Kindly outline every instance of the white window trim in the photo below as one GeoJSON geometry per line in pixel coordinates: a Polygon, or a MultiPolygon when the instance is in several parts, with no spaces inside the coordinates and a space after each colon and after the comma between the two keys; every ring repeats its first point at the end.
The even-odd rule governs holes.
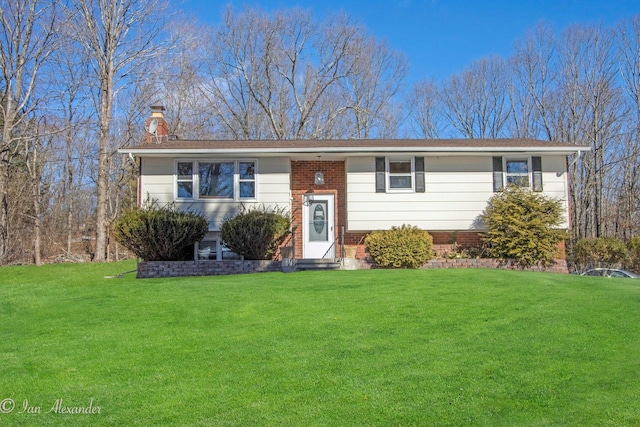
{"type": "Polygon", "coordinates": [[[521,186],[521,188],[527,188],[531,190],[533,186],[532,161],[531,155],[527,157],[521,156],[517,157],[503,157],[503,188],[507,188],[508,184],[508,176],[516,176],[516,174],[509,174],[507,170],[507,162],[523,161],[527,162],[528,187],[521,186]]]}
{"type": "Polygon", "coordinates": [[[196,185],[194,179],[194,172],[195,163],[191,159],[187,160],[175,160],[174,165],[173,184],[174,200],[178,201],[184,201],[195,200],[196,185]],[[191,163],[192,167],[192,173],[190,181],[192,185],[191,197],[179,197],[178,182],[189,182],[183,179],[179,179],[178,170],[178,163],[191,163]]]}
{"type": "Polygon", "coordinates": [[[386,163],[385,168],[386,193],[411,193],[415,192],[415,156],[395,156],[393,157],[386,157],[385,160],[386,163]],[[396,176],[409,176],[411,184],[411,188],[392,188],[390,184],[391,184],[391,168],[389,164],[393,162],[409,162],[411,167],[411,172],[404,174],[393,174],[396,176]]]}
{"type": "Polygon", "coordinates": [[[228,202],[251,201],[258,201],[258,159],[240,159],[234,158],[232,159],[176,159],[174,162],[173,185],[174,201],[228,202]],[[234,183],[233,198],[223,198],[209,197],[201,198],[199,194],[200,185],[199,180],[198,163],[218,163],[234,163],[234,183]],[[178,163],[192,163],[192,198],[178,197],[178,163]],[[240,179],[239,168],[239,163],[248,163],[253,162],[255,166],[254,176],[254,180],[240,179]],[[240,198],[240,181],[245,182],[254,181],[254,197],[240,198]]]}

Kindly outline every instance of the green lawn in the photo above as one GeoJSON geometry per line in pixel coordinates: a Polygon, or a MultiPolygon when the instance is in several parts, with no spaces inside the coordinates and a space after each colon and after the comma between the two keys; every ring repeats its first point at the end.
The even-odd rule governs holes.
{"type": "Polygon", "coordinates": [[[120,278],[104,278],[135,268],[132,262],[114,264],[0,268],[0,425],[233,426],[640,426],[640,281],[490,270],[396,270],[278,273],[216,277],[136,280],[132,273],[120,278]],[[90,407],[95,414],[64,414],[60,408],[90,407]]]}

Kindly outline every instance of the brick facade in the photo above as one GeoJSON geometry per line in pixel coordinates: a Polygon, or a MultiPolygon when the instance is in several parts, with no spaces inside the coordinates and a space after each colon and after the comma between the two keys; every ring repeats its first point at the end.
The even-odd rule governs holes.
{"type": "MultiPolygon", "coordinates": [[[[334,195],[334,232],[333,239],[339,238],[340,231],[346,224],[346,174],[344,161],[291,161],[292,223],[296,230],[295,247],[294,251],[296,258],[301,258],[303,253],[302,216],[304,194],[334,195]],[[314,184],[315,172],[322,172],[324,176],[324,184],[314,184]]],[[[336,254],[341,254],[341,248],[338,241],[336,248],[336,254]]]]}

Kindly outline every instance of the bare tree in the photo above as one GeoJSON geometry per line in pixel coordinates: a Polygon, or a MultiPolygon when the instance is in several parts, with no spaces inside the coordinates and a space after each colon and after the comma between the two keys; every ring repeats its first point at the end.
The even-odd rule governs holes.
{"type": "Polygon", "coordinates": [[[388,138],[397,136],[400,122],[399,112],[395,107],[395,97],[402,88],[407,74],[408,66],[403,56],[399,53],[391,49],[384,43],[379,42],[371,37],[361,35],[352,41],[349,48],[354,70],[341,80],[346,105],[353,116],[354,127],[353,138],[370,138],[374,135],[388,138]]]}
{"type": "Polygon", "coordinates": [[[262,118],[259,105],[251,93],[251,87],[261,79],[260,71],[256,69],[258,61],[256,45],[260,36],[260,28],[265,25],[256,12],[249,11],[237,18],[228,10],[224,19],[224,26],[217,34],[212,32],[205,43],[207,60],[203,61],[202,81],[199,86],[203,97],[209,104],[214,117],[223,125],[225,134],[231,139],[261,139],[266,137],[266,124],[262,118]]]}
{"type": "Polygon", "coordinates": [[[170,127],[170,133],[177,135],[182,139],[201,139],[226,137],[223,131],[224,127],[220,123],[218,119],[221,115],[212,112],[212,108],[219,110],[215,102],[209,102],[209,98],[202,95],[208,91],[202,89],[209,84],[202,82],[200,72],[207,60],[206,49],[213,44],[211,40],[211,29],[204,26],[194,25],[194,23],[175,19],[172,23],[170,30],[172,39],[176,45],[172,51],[156,60],[144,79],[139,79],[138,89],[140,95],[145,94],[149,97],[147,105],[165,105],[167,120],[170,127]]]}
{"type": "Polygon", "coordinates": [[[78,49],[73,43],[73,29],[65,24],[61,29],[65,42],[60,44],[52,56],[49,71],[49,78],[56,89],[55,96],[51,101],[50,111],[57,111],[56,121],[48,120],[48,126],[55,130],[56,142],[59,148],[55,159],[62,168],[62,173],[56,183],[58,187],[52,189],[56,202],[52,205],[60,211],[53,213],[53,217],[59,217],[58,221],[49,221],[49,226],[63,238],[64,242],[59,238],[52,242],[57,246],[64,249],[66,259],[75,259],[73,243],[80,228],[77,220],[76,200],[79,196],[85,165],[88,161],[86,150],[86,143],[90,138],[92,107],[91,93],[88,82],[89,76],[88,60],[83,50],[78,49]]]}
{"type": "Polygon", "coordinates": [[[467,69],[460,74],[453,75],[441,91],[444,108],[444,114],[453,128],[466,138],[497,138],[503,135],[503,128],[509,116],[509,110],[507,102],[507,91],[505,90],[504,61],[496,56],[486,59],[482,59],[474,63],[467,69]]]}
{"type": "Polygon", "coordinates": [[[556,103],[555,94],[557,87],[557,41],[553,30],[549,25],[539,24],[526,34],[524,38],[515,44],[515,52],[510,61],[510,70],[513,75],[510,87],[510,92],[512,111],[512,136],[527,137],[540,137],[550,140],[556,140],[554,118],[558,107],[556,103]]]}
{"type": "Polygon", "coordinates": [[[51,134],[45,131],[41,131],[37,126],[31,126],[35,133],[30,137],[23,140],[26,157],[24,162],[27,174],[30,189],[29,193],[32,205],[29,216],[33,223],[33,263],[38,266],[42,265],[42,231],[43,225],[42,210],[44,186],[42,181],[43,175],[45,153],[52,140],[51,134]]]}
{"type": "Polygon", "coordinates": [[[410,122],[414,135],[420,138],[433,139],[440,138],[444,131],[444,121],[441,111],[442,105],[440,99],[440,91],[434,81],[425,79],[415,84],[412,91],[409,95],[407,103],[407,107],[409,112],[410,122]]]}
{"type": "Polygon", "coordinates": [[[621,79],[629,110],[628,119],[624,121],[627,125],[624,130],[624,142],[622,146],[621,161],[617,170],[620,180],[617,191],[618,195],[616,229],[618,236],[627,239],[640,232],[640,15],[636,15],[619,25],[617,30],[619,49],[621,53],[620,59],[621,79]]]}
{"type": "Polygon", "coordinates": [[[50,54],[56,39],[56,18],[55,9],[57,1],[22,0],[0,1],[0,117],[2,129],[2,139],[0,143],[0,264],[6,263],[9,228],[7,189],[8,183],[8,167],[12,160],[12,153],[23,138],[18,130],[25,127],[25,120],[32,115],[38,104],[36,89],[40,70],[50,54]]]}
{"type": "Polygon", "coordinates": [[[364,34],[364,29],[343,15],[332,16],[321,22],[314,21],[311,13],[297,9],[279,12],[271,16],[257,9],[246,8],[238,15],[231,8],[226,13],[223,26],[210,39],[199,87],[219,122],[223,123],[227,134],[234,139],[323,139],[341,137],[369,137],[383,133],[394,133],[398,122],[397,113],[392,101],[401,86],[406,70],[404,60],[399,54],[364,34]]]}
{"type": "Polygon", "coordinates": [[[164,5],[156,0],[115,0],[108,2],[97,0],[69,0],[70,6],[69,10],[70,18],[75,18],[74,29],[77,41],[91,59],[91,63],[96,90],[96,109],[98,120],[98,141],[96,199],[96,238],[95,261],[102,261],[106,260],[107,237],[109,222],[108,204],[110,167],[112,156],[109,146],[115,97],[119,88],[128,83],[127,76],[134,68],[142,66],[161,51],[158,40],[163,28],[162,21],[164,5]]]}
{"type": "Polygon", "coordinates": [[[572,188],[574,215],[577,225],[574,229],[577,238],[584,237],[597,237],[608,234],[603,230],[605,213],[609,198],[608,190],[612,188],[611,182],[607,182],[607,172],[616,161],[622,110],[621,95],[615,84],[616,72],[616,53],[613,49],[613,33],[600,27],[592,26],[573,26],[564,31],[563,44],[560,50],[560,72],[558,94],[556,100],[559,104],[555,120],[556,136],[559,140],[577,144],[589,144],[593,149],[576,164],[573,173],[572,188]]]}

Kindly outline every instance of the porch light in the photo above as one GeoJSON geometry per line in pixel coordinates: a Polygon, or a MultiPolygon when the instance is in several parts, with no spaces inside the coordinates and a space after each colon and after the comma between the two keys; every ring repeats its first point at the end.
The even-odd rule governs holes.
{"type": "Polygon", "coordinates": [[[323,174],[321,171],[317,171],[315,174],[314,180],[314,184],[317,185],[322,185],[325,183],[323,174]]]}

